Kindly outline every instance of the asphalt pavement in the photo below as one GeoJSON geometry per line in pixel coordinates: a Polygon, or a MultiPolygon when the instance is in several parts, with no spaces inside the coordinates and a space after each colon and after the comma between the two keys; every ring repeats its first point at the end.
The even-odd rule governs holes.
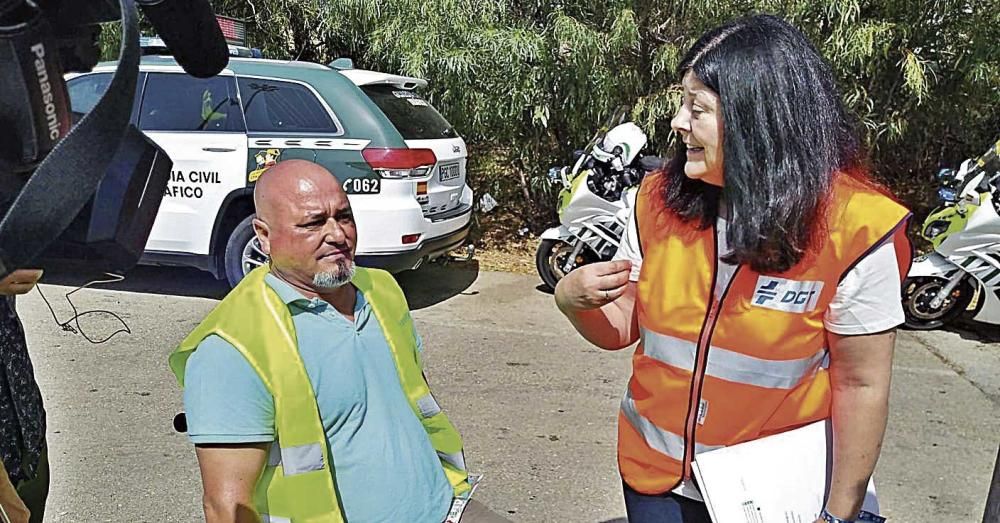
{"type": "MultiPolygon", "coordinates": [[[[431,266],[400,276],[425,343],[425,365],[436,396],[465,437],[468,466],[486,476],[476,496],[493,509],[515,521],[588,522],[625,522],[615,458],[617,407],[629,374],[631,349],[611,353],[588,346],[555,309],[551,296],[540,290],[535,276],[481,272],[474,265],[431,266]]],[[[225,293],[225,287],[206,274],[187,269],[139,267],[123,282],[84,289],[69,297],[83,315],[78,322],[84,334],[96,341],[126,327],[104,344],[91,344],[78,332],[61,329],[36,291],[19,299],[19,307],[48,412],[52,486],[45,522],[192,522],[201,520],[201,486],[192,445],[172,428],[172,418],[181,408],[181,394],[166,364],[167,355],[225,293]]],[[[885,514],[895,522],[980,522],[1000,437],[1000,330],[970,324],[951,331],[900,334],[895,358],[890,425],[875,480],[885,514]]],[[[47,274],[41,287],[60,321],[74,313],[63,295],[86,282],[81,276],[47,274]]]]}

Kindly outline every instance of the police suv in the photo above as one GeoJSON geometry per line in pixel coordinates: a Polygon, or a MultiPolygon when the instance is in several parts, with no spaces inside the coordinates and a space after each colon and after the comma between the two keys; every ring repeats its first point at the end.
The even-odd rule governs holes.
{"type": "MultiPolygon", "coordinates": [[[[327,66],[313,63],[232,57],[227,69],[214,78],[200,79],[187,75],[170,56],[143,56],[131,121],[173,159],[173,171],[143,255],[142,263],[199,267],[235,285],[247,272],[266,261],[252,228],[254,182],[277,161],[295,158],[321,163],[340,180],[351,201],[358,228],[357,263],[396,272],[415,268],[463,244],[468,233],[474,195],[466,183],[466,144],[444,117],[419,92],[426,80],[352,68],[350,60],[341,59],[327,66]]],[[[101,63],[89,73],[66,76],[74,118],[90,111],[109,85],[116,63],[101,63]]]]}

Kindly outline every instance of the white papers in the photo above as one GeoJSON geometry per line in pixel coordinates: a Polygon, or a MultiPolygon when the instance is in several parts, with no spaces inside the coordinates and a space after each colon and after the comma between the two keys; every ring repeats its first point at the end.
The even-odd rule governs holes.
{"type": "Polygon", "coordinates": [[[447,516],[444,523],[459,523],[466,507],[482,478],[483,474],[469,474],[468,479],[471,489],[461,497],[454,498],[453,503],[447,516]]]}
{"type": "MultiPolygon", "coordinates": [[[[821,421],[791,431],[697,455],[693,464],[694,473],[714,523],[813,523],[824,505],[829,479],[829,471],[832,460],[832,440],[828,421],[821,421]]],[[[870,481],[862,509],[875,514],[880,513],[873,483],[870,481]]]]}

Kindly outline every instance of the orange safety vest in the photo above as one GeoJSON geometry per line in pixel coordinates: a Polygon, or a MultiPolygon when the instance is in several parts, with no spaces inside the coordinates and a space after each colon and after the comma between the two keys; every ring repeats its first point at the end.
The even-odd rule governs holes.
{"type": "Polygon", "coordinates": [[[904,231],[909,212],[895,201],[848,175],[836,175],[828,202],[826,233],[800,263],[783,274],[759,274],[747,266],[739,266],[720,300],[715,297],[717,266],[715,226],[701,231],[663,207],[658,193],[665,180],[662,174],[646,176],[637,198],[636,217],[643,262],[637,288],[637,309],[641,340],[633,356],[633,373],[621,405],[619,420],[619,466],[624,481],[636,491],[652,495],[669,491],[691,476],[691,460],[699,453],[778,433],[829,417],[832,390],[823,363],[828,355],[823,317],[842,277],[862,258],[893,234],[902,277],[908,269],[912,253],[904,231]]]}

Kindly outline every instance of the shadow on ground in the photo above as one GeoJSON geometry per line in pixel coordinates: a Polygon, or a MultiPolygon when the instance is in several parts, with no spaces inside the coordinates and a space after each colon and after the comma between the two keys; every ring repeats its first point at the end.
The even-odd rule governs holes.
{"type": "Polygon", "coordinates": [[[428,264],[415,271],[407,271],[397,274],[396,278],[405,293],[411,310],[419,310],[437,304],[457,295],[464,294],[468,292],[474,294],[479,291],[467,291],[479,276],[479,265],[477,261],[472,260],[465,262],[452,262],[428,264]]]}
{"type": "Polygon", "coordinates": [[[945,330],[958,334],[961,338],[982,343],[1000,343],[1000,325],[995,325],[972,321],[971,319],[961,319],[944,327],[945,330]]]}
{"type": "MultiPolygon", "coordinates": [[[[138,293],[221,299],[229,292],[227,281],[215,279],[211,274],[193,268],[138,266],[127,272],[123,281],[97,284],[91,288],[138,293]]],[[[412,309],[417,310],[439,303],[466,291],[479,276],[479,263],[473,260],[466,262],[435,263],[426,265],[415,271],[406,271],[395,276],[403,288],[412,309]]],[[[84,274],[78,269],[63,267],[47,268],[41,283],[77,288],[92,281],[107,279],[106,275],[91,273],[84,274]]]]}
{"type": "MultiPolygon", "coordinates": [[[[138,293],[222,299],[229,290],[228,284],[223,280],[217,280],[209,273],[194,268],[180,267],[138,266],[125,273],[125,279],[119,282],[95,284],[92,288],[138,293]]],[[[41,283],[77,288],[92,281],[108,279],[106,275],[90,273],[83,273],[78,269],[66,267],[47,268],[41,283]]]]}

